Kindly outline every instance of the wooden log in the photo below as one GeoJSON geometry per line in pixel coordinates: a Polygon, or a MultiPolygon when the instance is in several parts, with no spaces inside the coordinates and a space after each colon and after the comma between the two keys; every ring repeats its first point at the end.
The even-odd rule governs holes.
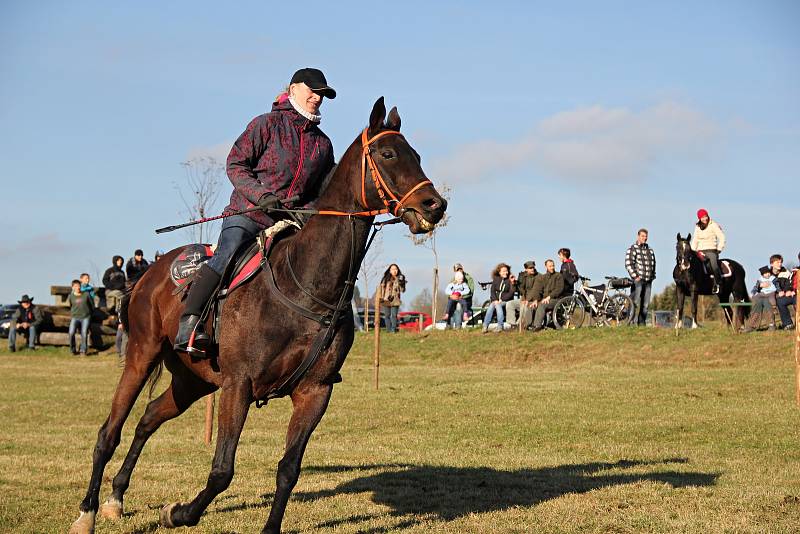
{"type": "MultiPolygon", "coordinates": [[[[39,334],[39,339],[38,343],[42,345],[65,346],[69,346],[69,336],[67,332],[43,332],[39,334]]],[[[116,339],[116,335],[108,335],[102,334],[98,335],[94,335],[90,332],[90,339],[89,346],[100,349],[114,344],[116,339]]],[[[80,333],[76,333],[76,344],[80,344],[80,333]]]]}

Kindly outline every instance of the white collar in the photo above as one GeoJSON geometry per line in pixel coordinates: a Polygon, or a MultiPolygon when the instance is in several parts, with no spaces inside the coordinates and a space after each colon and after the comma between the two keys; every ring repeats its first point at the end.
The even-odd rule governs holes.
{"type": "Polygon", "coordinates": [[[314,114],[307,111],[297,104],[291,95],[288,98],[288,99],[293,108],[302,116],[312,122],[318,124],[321,120],[321,114],[314,114]]]}

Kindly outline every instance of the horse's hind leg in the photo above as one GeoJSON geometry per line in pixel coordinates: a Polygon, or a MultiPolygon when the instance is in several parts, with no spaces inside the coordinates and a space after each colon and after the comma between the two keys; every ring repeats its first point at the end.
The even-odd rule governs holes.
{"type": "Polygon", "coordinates": [[[332,391],[332,385],[319,384],[302,391],[295,390],[292,395],[293,407],[293,412],[289,425],[285,453],[278,465],[276,490],[268,520],[262,532],[269,534],[279,534],[282,520],[289,497],[299,477],[301,462],[309,438],[326,411],[332,391]]]}
{"type": "Polygon", "coordinates": [[[173,503],[162,508],[160,519],[161,525],[170,528],[181,526],[193,526],[198,523],[202,514],[215,497],[229,486],[234,474],[235,455],[239,440],[252,400],[251,386],[249,382],[223,386],[220,393],[217,443],[211,471],[208,478],[206,487],[189,503],[173,503]]]}
{"type": "Polygon", "coordinates": [[[101,506],[100,511],[101,516],[113,519],[119,519],[123,513],[123,496],[129,485],[131,476],[140,455],[147,441],[158,429],[163,423],[180,415],[197,400],[215,390],[216,386],[210,385],[196,376],[183,366],[178,369],[174,369],[172,381],[169,387],[157,398],[149,403],[136,428],[135,435],[125,459],[118,473],[112,481],[112,493],[108,500],[101,506]]]}
{"type": "Polygon", "coordinates": [[[80,517],[72,524],[69,534],[89,534],[94,531],[95,517],[99,504],[99,494],[104,469],[120,441],[121,429],[145,383],[160,357],[160,343],[154,340],[149,342],[133,344],[129,350],[125,367],[116,389],[112,402],[110,414],[100,429],[93,454],[92,473],[87,493],[80,505],[80,517]]]}

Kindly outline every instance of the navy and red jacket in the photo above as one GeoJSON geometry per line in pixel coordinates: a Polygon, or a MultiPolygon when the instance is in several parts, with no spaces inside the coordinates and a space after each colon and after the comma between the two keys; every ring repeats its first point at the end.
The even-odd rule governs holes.
{"type": "MultiPolygon", "coordinates": [[[[319,188],[324,178],[334,165],[332,143],[317,125],[300,115],[288,100],[284,98],[273,104],[271,112],[257,117],[250,122],[245,130],[234,143],[227,159],[227,174],[234,187],[229,204],[224,210],[225,214],[254,207],[263,195],[272,193],[282,200],[297,195],[301,196],[299,202],[286,204],[291,207],[304,206],[315,200],[319,193],[319,188]]],[[[260,211],[254,211],[245,215],[265,227],[274,224],[273,219],[260,211]]]]}

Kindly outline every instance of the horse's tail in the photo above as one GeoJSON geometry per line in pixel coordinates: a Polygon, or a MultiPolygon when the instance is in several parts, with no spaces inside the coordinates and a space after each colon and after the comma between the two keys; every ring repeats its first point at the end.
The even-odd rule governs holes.
{"type": "MultiPolygon", "coordinates": [[[[746,273],[744,267],[736,261],[730,260],[733,270],[732,292],[735,300],[747,303],[751,302],[746,283],[746,273]]],[[[749,317],[750,309],[749,305],[742,307],[742,315],[745,319],[749,317]]]]}
{"type": "Polygon", "coordinates": [[[158,362],[155,367],[151,372],[146,385],[148,392],[148,400],[152,399],[153,393],[163,373],[164,367],[164,361],[162,356],[158,356],[158,362]]]}

